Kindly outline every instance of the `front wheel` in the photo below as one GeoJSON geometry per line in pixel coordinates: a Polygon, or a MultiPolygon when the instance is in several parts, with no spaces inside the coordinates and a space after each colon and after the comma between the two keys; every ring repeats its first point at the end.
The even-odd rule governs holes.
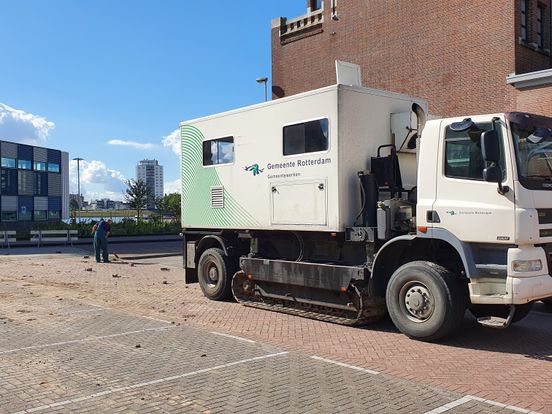
{"type": "Polygon", "coordinates": [[[205,296],[212,300],[223,300],[232,297],[231,286],[232,277],[235,271],[235,267],[231,259],[224,254],[223,250],[216,248],[209,248],[201,256],[198,263],[198,280],[202,291],[205,296]]]}
{"type": "Polygon", "coordinates": [[[386,292],[386,300],[389,314],[393,322],[398,329],[409,337],[425,341],[434,341],[445,337],[458,328],[464,317],[467,300],[465,290],[459,277],[451,273],[440,265],[424,261],[416,261],[405,264],[395,271],[391,277],[386,292]]]}

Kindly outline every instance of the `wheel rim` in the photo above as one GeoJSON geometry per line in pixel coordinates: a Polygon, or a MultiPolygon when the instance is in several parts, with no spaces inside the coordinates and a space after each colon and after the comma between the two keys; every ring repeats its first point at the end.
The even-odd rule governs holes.
{"type": "Polygon", "coordinates": [[[435,301],[431,292],[426,285],[419,281],[410,281],[402,287],[399,293],[399,300],[401,308],[405,315],[412,321],[419,323],[427,321],[432,315],[435,309],[435,301]]]}
{"type": "Polygon", "coordinates": [[[219,275],[219,270],[215,263],[212,262],[208,262],[205,267],[205,281],[208,286],[212,288],[216,287],[219,281],[220,273],[219,275]]]}

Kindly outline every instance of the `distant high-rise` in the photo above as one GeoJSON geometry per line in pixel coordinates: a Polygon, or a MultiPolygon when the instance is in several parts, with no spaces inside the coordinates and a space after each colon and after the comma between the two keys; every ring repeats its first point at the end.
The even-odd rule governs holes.
{"type": "Polygon", "coordinates": [[[152,194],[156,198],[164,196],[164,187],[163,166],[159,164],[157,160],[149,160],[145,159],[138,162],[136,169],[136,180],[141,180],[145,182],[146,186],[150,189],[152,194]]]}

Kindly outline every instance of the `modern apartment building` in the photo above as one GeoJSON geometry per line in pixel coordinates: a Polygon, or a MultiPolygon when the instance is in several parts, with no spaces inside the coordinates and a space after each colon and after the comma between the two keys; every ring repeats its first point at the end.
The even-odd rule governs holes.
{"type": "Polygon", "coordinates": [[[136,169],[136,180],[141,180],[145,182],[147,187],[151,190],[152,194],[155,198],[162,197],[164,194],[164,183],[163,166],[159,164],[157,160],[154,159],[152,160],[145,159],[138,162],[136,169]]]}
{"type": "Polygon", "coordinates": [[[305,15],[293,18],[277,18],[272,21],[272,81],[274,98],[284,97],[336,83],[335,59],[361,65],[363,85],[407,94],[428,100],[430,113],[440,116],[470,115],[476,113],[490,113],[515,110],[533,112],[552,116],[551,0],[472,1],[458,0],[419,0],[415,1],[393,0],[377,1],[355,0],[307,0],[305,15]]]}
{"type": "Polygon", "coordinates": [[[53,221],[58,221],[69,218],[69,156],[67,152],[4,141],[0,141],[0,221],[4,227],[19,223],[27,223],[53,221]]]}

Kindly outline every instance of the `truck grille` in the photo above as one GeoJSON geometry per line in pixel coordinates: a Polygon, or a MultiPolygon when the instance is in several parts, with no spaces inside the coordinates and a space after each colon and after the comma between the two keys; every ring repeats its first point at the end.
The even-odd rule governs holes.
{"type": "Polygon", "coordinates": [[[544,244],[542,246],[545,251],[547,260],[549,276],[550,274],[552,277],[552,244],[544,244]]]}
{"type": "Polygon", "coordinates": [[[538,218],[539,224],[552,224],[552,209],[538,209],[538,218]]]}

